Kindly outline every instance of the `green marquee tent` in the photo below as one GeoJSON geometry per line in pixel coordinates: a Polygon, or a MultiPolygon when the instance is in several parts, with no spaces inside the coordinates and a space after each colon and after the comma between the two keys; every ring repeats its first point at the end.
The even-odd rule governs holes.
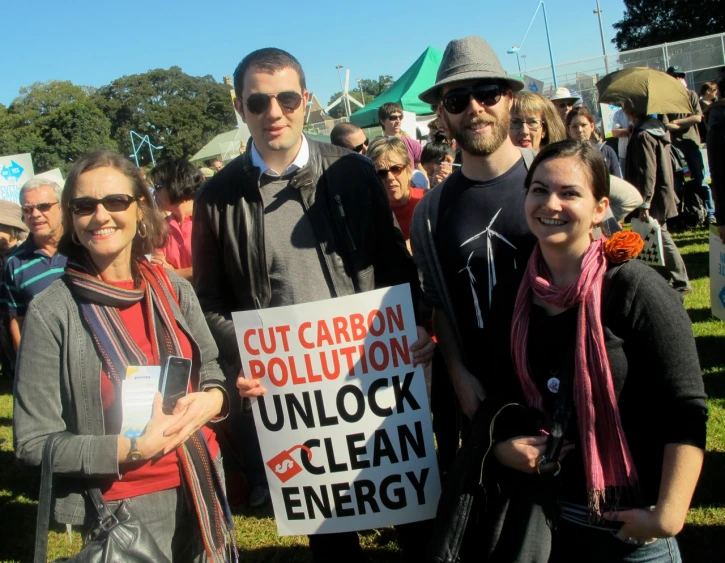
{"type": "Polygon", "coordinates": [[[352,114],[350,121],[361,127],[369,127],[378,124],[377,111],[381,105],[388,102],[394,102],[400,104],[404,110],[412,112],[418,115],[432,114],[430,105],[419,100],[417,95],[435,84],[436,75],[441,62],[443,52],[431,46],[427,48],[409,69],[382,94],[369,104],[352,114]]]}

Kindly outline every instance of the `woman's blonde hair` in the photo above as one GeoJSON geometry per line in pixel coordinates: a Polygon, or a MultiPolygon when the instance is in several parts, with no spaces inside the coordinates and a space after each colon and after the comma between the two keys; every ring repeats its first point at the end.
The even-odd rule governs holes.
{"type": "Polygon", "coordinates": [[[540,143],[541,147],[563,140],[567,138],[566,131],[564,124],[557,110],[550,100],[538,94],[527,91],[515,92],[513,106],[511,111],[521,115],[541,114],[543,125],[546,135],[543,135],[540,143]]]}
{"type": "Polygon", "coordinates": [[[382,136],[374,139],[368,147],[366,156],[371,159],[374,163],[385,157],[386,154],[391,151],[399,155],[405,166],[411,167],[411,164],[406,145],[402,139],[394,136],[382,136]]]}

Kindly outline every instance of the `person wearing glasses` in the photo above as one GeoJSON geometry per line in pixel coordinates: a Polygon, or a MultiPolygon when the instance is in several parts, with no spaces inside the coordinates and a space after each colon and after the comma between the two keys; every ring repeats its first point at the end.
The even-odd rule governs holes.
{"type": "Polygon", "coordinates": [[[403,110],[402,106],[393,102],[389,102],[381,105],[378,111],[378,118],[380,126],[382,127],[384,136],[393,136],[401,138],[405,144],[407,148],[412,168],[420,171],[425,172],[421,166],[422,145],[416,140],[411,138],[402,130],[403,110]]]}
{"type": "Polygon", "coordinates": [[[192,275],[191,242],[192,238],[192,218],[195,193],[205,180],[203,173],[186,159],[169,159],[159,163],[152,171],[155,198],[159,209],[169,213],[166,219],[169,237],[166,245],[153,251],[152,262],[174,271],[183,278],[191,281],[192,275]]]}
{"type": "Polygon", "coordinates": [[[330,134],[330,140],[333,145],[345,148],[359,154],[366,155],[368,148],[368,140],[361,128],[354,124],[345,122],[335,125],[330,134]]]}
{"type": "Polygon", "coordinates": [[[562,123],[565,123],[568,114],[572,109],[579,98],[575,96],[573,96],[569,89],[565,87],[558,87],[549,99],[553,103],[557,110],[561,119],[562,123]]]}
{"type": "Polygon", "coordinates": [[[224,419],[229,408],[224,377],[217,363],[217,349],[190,283],[163,268],[149,263],[145,256],[164,241],[167,228],[134,164],[119,154],[101,149],[81,156],[70,170],[60,204],[64,229],[59,248],[68,258],[65,274],[30,303],[18,356],[14,397],[14,435],[16,456],[28,465],[40,466],[47,437],[62,431],[66,436],[54,453],[55,490],[54,515],[57,522],[82,526],[95,521],[96,511],[85,494],[87,487],[99,487],[112,512],[122,503],[145,526],[168,561],[223,561],[231,531],[222,512],[224,499],[215,492],[214,482],[224,478],[219,447],[209,423],[224,419]],[[149,422],[140,436],[122,434],[124,382],[128,366],[160,366],[171,356],[192,359],[189,394],[179,399],[171,413],[163,411],[161,393],[155,393],[149,422]]]}
{"type": "Polygon", "coordinates": [[[410,225],[415,207],[425,194],[425,190],[411,186],[413,172],[405,143],[399,137],[377,137],[370,145],[367,156],[372,160],[378,175],[386,190],[388,201],[406,241],[410,239],[410,225]]]}
{"type": "MultiPolygon", "coordinates": [[[[221,354],[244,400],[240,440],[253,498],[265,502],[266,475],[252,416],[245,399],[266,393],[259,380],[244,378],[231,312],[298,304],[354,294],[398,284],[409,283],[415,304],[420,292],[417,270],[393,217],[386,193],[370,160],[349,150],[308,139],[302,132],[309,95],[302,66],[290,53],[273,47],[253,51],[242,60],[234,72],[235,107],[249,129],[252,140],[246,152],[229,163],[202,187],[195,203],[192,244],[194,287],[221,354]]],[[[356,533],[310,535],[309,543],[315,563],[344,561],[354,563],[364,558],[356,533]]],[[[417,327],[418,340],[411,345],[414,362],[425,364],[431,360],[435,346],[423,327],[417,327]]],[[[410,561],[424,561],[419,534],[413,533],[407,538],[400,536],[404,551],[412,550],[410,561]]]]}
{"type": "Polygon", "coordinates": [[[564,126],[553,104],[549,100],[538,94],[526,91],[519,91],[514,96],[514,102],[511,112],[509,134],[513,143],[517,146],[524,148],[530,148],[537,151],[548,144],[562,140],[566,138],[564,126]]]}
{"type": "Polygon", "coordinates": [[[62,189],[56,182],[42,178],[32,178],[25,183],[20,191],[19,197],[24,222],[30,231],[28,237],[7,259],[0,288],[0,306],[9,319],[9,329],[13,345],[16,351],[20,344],[25,315],[29,304],[35,296],[48,287],[63,274],[66,263],[66,257],[58,251],[58,244],[63,232],[61,210],[59,206],[62,189]]]}
{"type": "Polygon", "coordinates": [[[426,302],[433,304],[433,325],[462,413],[471,420],[485,396],[514,381],[513,369],[508,351],[508,335],[516,288],[521,278],[521,266],[528,259],[535,241],[526,223],[523,208],[523,187],[527,169],[535,154],[533,150],[516,147],[509,137],[510,112],[515,92],[524,89],[524,83],[507,75],[490,45],[480,37],[472,36],[450,42],[445,51],[434,86],[420,94],[420,100],[436,106],[439,119],[461,150],[463,164],[434,189],[429,191],[416,208],[411,228],[413,256],[422,273],[426,302]]]}

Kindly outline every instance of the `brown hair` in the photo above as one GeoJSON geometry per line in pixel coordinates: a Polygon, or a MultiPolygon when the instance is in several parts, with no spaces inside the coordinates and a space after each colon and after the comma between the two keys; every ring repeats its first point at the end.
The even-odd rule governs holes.
{"type": "Polygon", "coordinates": [[[165,220],[155,207],[153,198],[148,186],[139,173],[138,169],[132,162],[117,153],[105,149],[101,149],[83,154],[76,162],[70,171],[66,180],[61,199],[62,218],[64,231],[58,246],[58,251],[69,257],[76,256],[82,247],[73,242],[72,237],[74,232],[73,217],[70,207],[70,202],[74,197],[79,177],[86,172],[105,167],[112,168],[121,173],[128,179],[132,189],[132,195],[138,198],[137,204],[142,213],[142,218],[139,222],[145,226],[146,234],[143,238],[137,232],[132,243],[132,256],[141,259],[155,249],[164,246],[167,240],[167,230],[165,220]]]}
{"type": "Polygon", "coordinates": [[[541,114],[544,130],[547,134],[541,138],[540,146],[543,147],[549,144],[563,140],[567,137],[566,130],[563,122],[556,108],[550,100],[538,94],[531,92],[521,91],[514,94],[514,101],[511,112],[515,112],[519,115],[536,114],[541,114]]]}
{"type": "Polygon", "coordinates": [[[374,139],[369,146],[366,155],[369,158],[375,163],[380,159],[384,158],[388,152],[393,152],[398,154],[401,158],[405,166],[411,167],[411,164],[406,145],[404,141],[398,137],[392,136],[382,136],[374,139]]]}
{"type": "Polygon", "coordinates": [[[586,107],[582,106],[577,106],[570,111],[567,116],[566,121],[566,127],[568,131],[572,121],[575,117],[580,116],[584,117],[594,126],[596,122],[590,111],[586,107]]]}
{"type": "Polygon", "coordinates": [[[610,175],[602,153],[593,143],[586,141],[568,139],[548,145],[541,150],[532,162],[525,180],[525,188],[528,193],[535,172],[538,166],[547,160],[572,157],[579,161],[583,169],[587,171],[591,184],[593,196],[597,202],[605,197],[609,197],[610,191],[610,175]]]}

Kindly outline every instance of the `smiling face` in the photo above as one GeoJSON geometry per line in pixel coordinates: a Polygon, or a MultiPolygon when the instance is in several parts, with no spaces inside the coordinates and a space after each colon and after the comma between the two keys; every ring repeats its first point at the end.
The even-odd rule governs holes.
{"type": "Polygon", "coordinates": [[[23,217],[25,223],[28,227],[30,232],[38,242],[54,240],[58,240],[62,233],[62,212],[54,190],[49,186],[42,186],[23,193],[20,203],[22,207],[36,205],[44,203],[54,203],[48,211],[42,212],[35,208],[29,213],[24,212],[23,217]]]}
{"type": "MultiPolygon", "coordinates": [[[[93,260],[102,272],[112,267],[117,270],[130,270],[132,243],[137,232],[137,224],[143,217],[137,203],[133,201],[126,211],[110,212],[101,204],[97,205],[95,211],[89,215],[73,215],[73,226],[78,240],[90,253],[93,260]]],[[[134,195],[131,182],[124,174],[112,167],[101,167],[82,173],[78,179],[72,199],[86,197],[100,199],[108,195],[121,194],[134,195]]]]}
{"type": "MultiPolygon", "coordinates": [[[[458,114],[449,113],[441,104],[438,109],[439,120],[442,120],[451,137],[455,139],[462,150],[474,156],[487,156],[494,153],[501,147],[508,137],[509,133],[510,110],[513,103],[513,95],[511,89],[503,92],[498,102],[491,106],[487,106],[477,101],[474,97],[470,96],[468,105],[464,111],[458,114]]],[[[457,82],[442,87],[442,96],[454,89],[470,86],[482,82],[479,80],[457,82]]]]}
{"type": "Polygon", "coordinates": [[[273,152],[296,152],[300,145],[306,105],[309,97],[308,91],[301,89],[300,78],[296,71],[290,67],[271,73],[252,67],[246,72],[243,83],[243,101],[235,99],[235,106],[249,129],[257,149],[263,157],[273,152]],[[260,114],[251,113],[246,105],[249,96],[256,93],[277,95],[282,92],[295,92],[302,95],[302,101],[295,110],[283,109],[276,98],[271,98],[269,107],[260,114]]]}
{"type": "Polygon", "coordinates": [[[373,162],[377,170],[388,169],[395,166],[404,166],[404,168],[397,177],[390,169],[385,176],[380,176],[383,184],[386,190],[391,207],[399,207],[404,205],[410,200],[410,183],[412,175],[412,170],[410,166],[406,165],[402,157],[395,151],[389,150],[381,157],[373,162]]]}
{"type": "Polygon", "coordinates": [[[572,139],[579,140],[590,140],[594,128],[593,123],[590,122],[588,118],[582,115],[576,115],[571,121],[569,127],[569,134],[572,139]]]}
{"type": "Polygon", "coordinates": [[[539,150],[541,144],[541,140],[546,137],[546,133],[541,113],[518,113],[512,110],[509,135],[513,143],[517,146],[525,148],[531,148],[535,150],[539,150]]]}
{"type": "Polygon", "coordinates": [[[539,164],[534,173],[525,200],[525,212],[528,226],[537,238],[542,249],[560,249],[576,256],[582,255],[590,245],[592,228],[603,220],[609,204],[608,197],[597,202],[593,194],[591,175],[578,158],[572,157],[563,157],[546,160],[539,164]]]}

